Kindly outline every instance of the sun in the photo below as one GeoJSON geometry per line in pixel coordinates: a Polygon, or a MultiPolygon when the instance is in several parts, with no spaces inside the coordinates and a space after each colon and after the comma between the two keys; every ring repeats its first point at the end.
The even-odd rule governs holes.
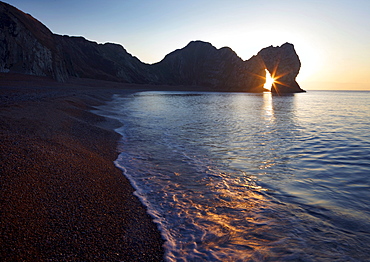
{"type": "Polygon", "coordinates": [[[264,89],[271,90],[271,88],[273,84],[273,82],[274,84],[276,80],[271,76],[270,72],[266,69],[265,68],[266,74],[266,81],[264,85],[264,89]]]}

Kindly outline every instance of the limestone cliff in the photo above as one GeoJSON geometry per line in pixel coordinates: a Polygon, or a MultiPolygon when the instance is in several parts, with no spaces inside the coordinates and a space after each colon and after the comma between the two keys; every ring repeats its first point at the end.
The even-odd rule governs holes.
{"type": "Polygon", "coordinates": [[[209,43],[198,41],[192,41],[187,46],[182,49],[177,50],[169,54],[159,63],[152,65],[153,70],[158,77],[158,82],[176,85],[189,85],[205,87],[216,91],[235,91],[262,92],[265,79],[265,73],[264,68],[255,67],[253,61],[247,63],[237,56],[234,51],[227,47],[217,49],[209,43]]]}
{"type": "Polygon", "coordinates": [[[271,46],[263,49],[256,55],[260,60],[260,62],[271,74],[274,79],[275,77],[275,82],[271,88],[271,92],[276,93],[291,93],[304,92],[296,81],[296,76],[298,75],[301,65],[298,55],[296,53],[293,45],[289,43],[286,43],[279,47],[275,47],[271,46]]]}
{"type": "Polygon", "coordinates": [[[209,43],[198,41],[192,41],[184,48],[175,51],[169,54],[159,63],[152,65],[152,69],[157,77],[159,83],[178,85],[191,85],[207,87],[211,90],[224,91],[263,92],[263,88],[265,81],[265,68],[269,71],[276,80],[271,89],[272,93],[288,93],[305,92],[299,86],[295,79],[299,72],[301,64],[298,56],[292,44],[286,43],[279,47],[269,47],[262,49],[259,53],[248,60],[244,61],[232,50],[227,47],[217,49],[209,43]]]}
{"type": "Polygon", "coordinates": [[[0,2],[0,72],[11,72],[42,76],[48,76],[62,82],[66,81],[71,76],[96,79],[136,83],[146,83],[150,82],[150,77],[149,66],[129,54],[122,46],[113,44],[99,44],[87,40],[82,37],[76,37],[62,36],[54,34],[46,27],[31,16],[5,3],[0,2]]]}
{"type": "Polygon", "coordinates": [[[262,92],[265,79],[265,67],[278,78],[277,84],[272,88],[272,92],[281,93],[303,92],[295,80],[300,68],[300,62],[292,44],[285,44],[280,47],[268,47],[263,49],[249,60],[243,61],[234,51],[227,47],[217,49],[209,43],[198,41],[191,42],[185,47],[169,54],[161,61],[152,65],[145,64],[128,53],[122,46],[115,44],[99,44],[80,37],[61,36],[54,34],[46,27],[31,16],[5,3],[0,2],[0,72],[12,72],[51,77],[58,81],[67,81],[69,77],[87,78],[123,82],[145,84],[157,84],[195,86],[200,90],[223,91],[262,92]]]}
{"type": "Polygon", "coordinates": [[[7,4],[0,2],[0,72],[13,72],[20,73],[43,76],[49,76],[59,81],[65,81],[69,76],[65,70],[64,61],[60,56],[56,46],[54,37],[48,28],[28,14],[26,14],[19,10],[7,4]]]}
{"type": "Polygon", "coordinates": [[[58,46],[66,66],[66,70],[69,76],[73,76],[81,78],[88,78],[113,81],[132,83],[146,83],[150,82],[150,66],[141,62],[140,60],[132,56],[120,45],[108,43],[104,44],[100,44],[87,40],[82,37],[74,37],[54,35],[54,38],[57,39],[58,46]]]}

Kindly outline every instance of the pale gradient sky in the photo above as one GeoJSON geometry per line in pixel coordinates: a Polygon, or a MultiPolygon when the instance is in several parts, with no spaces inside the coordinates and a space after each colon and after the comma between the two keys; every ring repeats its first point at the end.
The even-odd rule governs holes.
{"type": "Polygon", "coordinates": [[[128,52],[147,63],[159,62],[168,53],[183,47],[193,40],[200,40],[212,43],[217,49],[228,45],[244,60],[248,59],[262,48],[272,45],[280,45],[286,42],[293,43],[302,63],[301,71],[297,78],[303,89],[370,89],[370,0],[292,0],[280,1],[266,0],[262,1],[236,0],[221,1],[217,0],[190,0],[186,1],[164,0],[16,0],[4,0],[8,3],[33,16],[42,22],[54,33],[78,36],[83,36],[89,40],[96,41],[100,43],[111,42],[123,45],[128,52]]]}

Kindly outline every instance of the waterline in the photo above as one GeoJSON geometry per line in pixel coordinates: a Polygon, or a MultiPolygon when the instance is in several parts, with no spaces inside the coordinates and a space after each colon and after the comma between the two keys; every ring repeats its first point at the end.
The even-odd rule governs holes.
{"type": "Polygon", "coordinates": [[[370,253],[366,243],[370,241],[369,226],[369,172],[370,139],[367,130],[370,123],[363,110],[369,110],[369,96],[345,95],[338,93],[328,98],[321,92],[280,97],[269,94],[250,94],[163,92],[144,92],[125,96],[117,96],[108,106],[100,108],[104,113],[121,120],[124,126],[116,131],[124,135],[119,147],[121,153],[115,164],[121,167],[137,189],[136,193],[147,206],[166,239],[166,260],[171,261],[235,261],[248,258],[256,260],[292,260],[296,259],[321,261],[337,259],[362,260],[370,253]],[[346,106],[339,107],[343,100],[347,100],[346,106]]]}

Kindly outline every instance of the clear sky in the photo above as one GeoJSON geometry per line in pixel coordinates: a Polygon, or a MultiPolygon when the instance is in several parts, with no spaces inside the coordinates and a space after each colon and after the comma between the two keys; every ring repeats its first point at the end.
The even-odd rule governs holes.
{"type": "Polygon", "coordinates": [[[303,89],[363,89],[370,90],[370,0],[264,0],[260,1],[244,0],[190,0],[184,1],[170,0],[6,0],[4,1],[30,14],[43,23],[53,32],[64,35],[83,36],[89,40],[96,41],[100,43],[111,42],[123,45],[128,52],[147,63],[159,62],[167,54],[186,45],[193,40],[200,40],[212,43],[217,49],[228,45],[244,60],[248,59],[262,48],[272,45],[281,45],[286,42],[293,43],[302,63],[301,71],[297,78],[303,89]]]}

